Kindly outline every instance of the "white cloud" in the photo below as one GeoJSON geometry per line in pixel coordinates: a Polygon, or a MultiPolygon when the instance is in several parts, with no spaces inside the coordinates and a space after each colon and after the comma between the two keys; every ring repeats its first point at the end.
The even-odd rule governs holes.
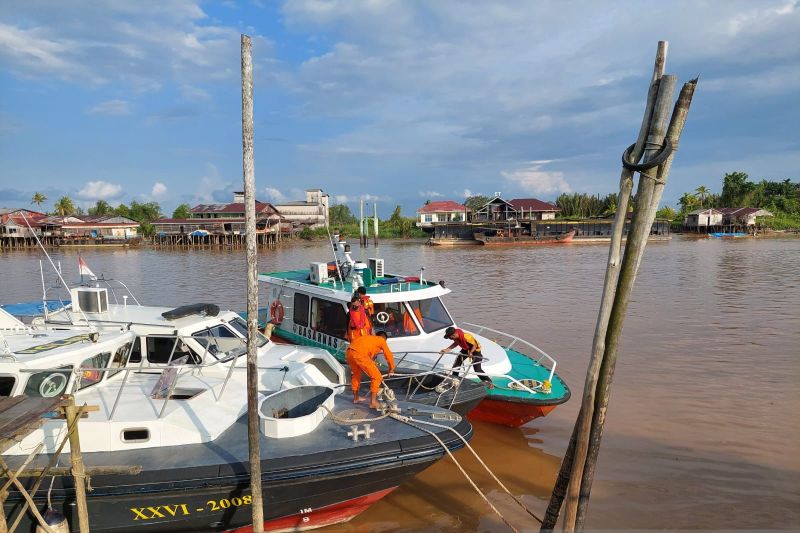
{"type": "Polygon", "coordinates": [[[507,181],[523,190],[524,192],[543,195],[559,192],[570,192],[571,188],[564,177],[563,171],[551,171],[541,170],[544,165],[542,161],[532,161],[524,168],[512,171],[502,171],[501,174],[507,181]]]}
{"type": "Polygon", "coordinates": [[[421,191],[418,193],[420,197],[426,198],[430,198],[443,197],[443,194],[436,191],[421,191]]]}
{"type": "Polygon", "coordinates": [[[129,102],[124,100],[115,99],[99,103],[88,110],[87,113],[91,115],[125,116],[131,114],[131,107],[129,102]]]}
{"type": "Polygon", "coordinates": [[[156,182],[153,186],[151,192],[151,196],[156,197],[160,197],[167,193],[168,189],[166,185],[160,182],[156,182]]]}
{"type": "Polygon", "coordinates": [[[206,162],[206,174],[199,179],[199,183],[193,195],[193,202],[198,203],[209,204],[216,203],[215,197],[215,193],[227,189],[232,183],[220,180],[218,168],[212,163],[206,162]]]}
{"type": "Polygon", "coordinates": [[[351,201],[349,197],[346,195],[341,194],[339,195],[334,195],[333,197],[334,201],[338,204],[347,203],[351,201]]]}
{"type": "Polygon", "coordinates": [[[462,193],[463,197],[466,198],[476,195],[480,193],[475,193],[471,190],[467,188],[465,188],[462,193]]]}
{"type": "MultiPolygon", "coordinates": [[[[238,60],[241,28],[210,19],[197,0],[176,0],[152,3],[116,1],[100,2],[89,7],[69,2],[51,1],[5,0],[3,12],[7,14],[0,24],[0,63],[20,77],[44,77],[51,76],[81,84],[97,85],[118,82],[137,92],[158,90],[164,82],[185,85],[184,95],[201,99],[205,91],[189,84],[239,78],[238,60]]],[[[257,62],[270,56],[271,42],[254,32],[254,48],[257,62]]]]}
{"type": "Polygon", "coordinates": [[[286,201],[286,197],[281,191],[276,188],[270,187],[266,187],[264,190],[264,194],[269,201],[273,203],[280,203],[286,201]]]}
{"type": "Polygon", "coordinates": [[[122,186],[120,185],[100,180],[98,181],[91,181],[86,183],[81,190],[78,191],[77,196],[85,200],[108,200],[118,197],[122,192],[122,186]]]}

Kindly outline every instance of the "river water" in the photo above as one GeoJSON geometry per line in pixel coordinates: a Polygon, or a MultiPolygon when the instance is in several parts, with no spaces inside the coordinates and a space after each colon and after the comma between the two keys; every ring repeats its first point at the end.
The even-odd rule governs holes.
{"type": "MultiPolygon", "coordinates": [[[[628,311],[587,523],[589,529],[800,529],[800,239],[782,238],[726,241],[676,236],[672,241],[649,243],[628,311]]],[[[475,423],[474,447],[506,485],[539,515],[543,513],[577,414],[601,291],[607,253],[606,245],[578,244],[507,249],[436,248],[400,241],[384,243],[379,249],[389,272],[416,273],[424,265],[426,279],[444,279],[453,292],[445,301],[456,320],[481,323],[521,336],[556,357],[559,373],[573,389],[573,399],[550,414],[517,430],[475,423]]],[[[167,251],[142,249],[85,250],[81,253],[94,272],[126,281],[141,302],[168,306],[211,301],[236,309],[245,308],[244,250],[167,251]]],[[[352,532],[425,531],[508,531],[446,458],[349,523],[328,530],[352,532]]],[[[38,251],[0,252],[0,303],[41,298],[38,251]]],[[[305,267],[311,261],[329,261],[329,248],[323,243],[291,243],[259,254],[260,271],[305,267]]],[[[465,450],[456,455],[493,502],[521,531],[538,531],[537,525],[500,491],[465,450]]],[[[53,253],[71,283],[77,276],[77,252],[58,250],[53,253]]],[[[376,255],[372,248],[363,257],[376,255]]]]}

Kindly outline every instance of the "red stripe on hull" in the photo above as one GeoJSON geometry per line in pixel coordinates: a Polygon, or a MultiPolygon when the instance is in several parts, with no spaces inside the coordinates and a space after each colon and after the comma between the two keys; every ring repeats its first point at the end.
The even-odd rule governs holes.
{"type": "MultiPolygon", "coordinates": [[[[300,513],[267,521],[264,524],[264,530],[274,533],[289,531],[304,531],[348,521],[388,494],[397,487],[393,487],[357,498],[334,504],[305,513],[300,513]]],[[[253,533],[252,525],[226,531],[228,533],[253,533]]]]}
{"type": "Polygon", "coordinates": [[[557,405],[536,405],[485,398],[478,406],[469,413],[468,418],[474,420],[478,420],[505,426],[518,427],[536,418],[545,416],[551,412],[557,405]]]}

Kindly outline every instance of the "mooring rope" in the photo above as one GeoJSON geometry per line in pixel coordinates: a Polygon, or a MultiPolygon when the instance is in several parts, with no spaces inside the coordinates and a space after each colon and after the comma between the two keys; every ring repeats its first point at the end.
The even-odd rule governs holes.
{"type": "Polygon", "coordinates": [[[419,426],[413,422],[426,423],[406,416],[395,414],[390,414],[392,418],[411,426],[434,437],[452,460],[473,488],[483,499],[500,519],[515,533],[520,533],[502,514],[491,502],[471,478],[452,453],[448,447],[439,436],[432,431],[419,426]]]}
{"type": "Polygon", "coordinates": [[[474,450],[465,438],[457,431],[453,428],[448,426],[431,422],[417,420],[415,419],[416,422],[423,424],[430,425],[452,431],[465,445],[465,446],[498,484],[517,504],[531,516],[540,523],[542,523],[542,519],[525,506],[523,502],[513,494],[511,492],[499,479],[474,450]]]}

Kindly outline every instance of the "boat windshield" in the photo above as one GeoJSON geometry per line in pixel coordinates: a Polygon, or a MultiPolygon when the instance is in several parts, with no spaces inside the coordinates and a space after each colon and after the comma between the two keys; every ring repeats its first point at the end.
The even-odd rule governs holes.
{"type": "Polygon", "coordinates": [[[453,325],[453,321],[438,296],[430,299],[412,301],[407,303],[421,324],[426,333],[430,333],[441,330],[453,325]]]}
{"type": "Polygon", "coordinates": [[[419,325],[421,324],[424,331],[429,333],[443,329],[453,324],[452,320],[438,297],[429,299],[409,302],[374,303],[376,325],[377,329],[385,331],[389,338],[415,336],[420,334],[419,325]]]}
{"type": "MultiPolygon", "coordinates": [[[[218,359],[223,360],[234,357],[238,357],[246,352],[247,327],[246,323],[243,319],[236,317],[227,323],[245,338],[243,339],[228,328],[223,325],[217,325],[196,333],[192,335],[202,346],[218,359]]],[[[258,348],[263,346],[269,341],[261,333],[257,333],[257,340],[258,348]]]]}

